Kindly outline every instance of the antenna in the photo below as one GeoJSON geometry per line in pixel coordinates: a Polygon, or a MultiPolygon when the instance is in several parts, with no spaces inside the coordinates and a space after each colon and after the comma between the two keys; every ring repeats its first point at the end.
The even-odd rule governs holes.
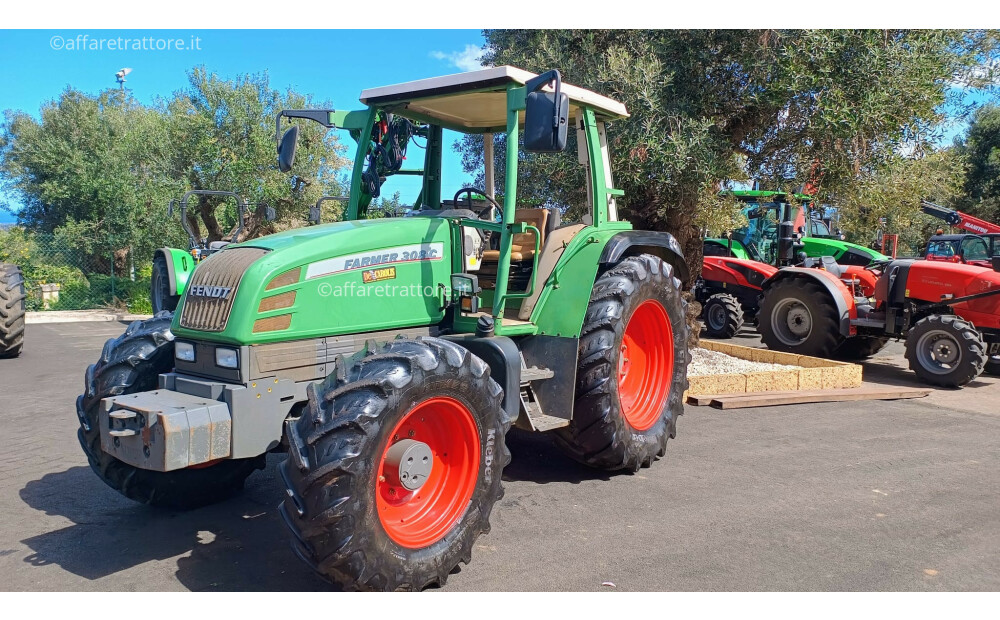
{"type": "Polygon", "coordinates": [[[125,67],[121,69],[115,73],[116,81],[120,86],[122,91],[124,91],[125,87],[124,85],[126,81],[125,76],[129,74],[133,69],[125,67]]]}

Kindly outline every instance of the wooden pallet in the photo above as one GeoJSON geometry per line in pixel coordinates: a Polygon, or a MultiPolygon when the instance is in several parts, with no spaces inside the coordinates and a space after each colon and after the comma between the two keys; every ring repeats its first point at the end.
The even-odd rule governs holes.
{"type": "Polygon", "coordinates": [[[931,389],[906,388],[887,386],[871,387],[843,389],[766,392],[705,395],[688,395],[687,400],[688,404],[724,409],[750,408],[794,404],[870,400],[886,400],[920,398],[929,395],[931,389]]]}

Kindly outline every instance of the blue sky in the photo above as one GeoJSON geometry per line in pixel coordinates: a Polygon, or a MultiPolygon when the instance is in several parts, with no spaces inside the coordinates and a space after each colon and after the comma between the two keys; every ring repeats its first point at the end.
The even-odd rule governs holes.
{"type": "MultiPolygon", "coordinates": [[[[0,31],[0,64],[3,68],[3,83],[0,89],[0,110],[19,109],[37,116],[42,103],[56,98],[69,85],[91,94],[115,85],[114,72],[123,67],[132,67],[126,85],[139,100],[149,104],[157,97],[165,97],[187,85],[186,71],[200,64],[228,79],[244,73],[268,72],[273,88],[282,89],[289,87],[314,96],[317,101],[330,100],[337,109],[359,109],[358,96],[362,89],[473,69],[482,38],[479,30],[364,31],[354,30],[311,31],[190,30],[25,30],[21,31],[0,31]],[[76,49],[78,40],[85,48],[98,39],[180,38],[188,47],[196,36],[200,50],[138,51],[76,49]]],[[[460,157],[448,146],[445,151],[445,195],[450,195],[469,179],[460,172],[460,157]]],[[[403,201],[412,200],[419,190],[419,179],[394,179],[388,190],[403,189],[403,201]]],[[[0,210],[0,222],[15,221],[12,215],[0,210]]],[[[353,141],[343,133],[343,143],[353,147],[353,141]]]]}

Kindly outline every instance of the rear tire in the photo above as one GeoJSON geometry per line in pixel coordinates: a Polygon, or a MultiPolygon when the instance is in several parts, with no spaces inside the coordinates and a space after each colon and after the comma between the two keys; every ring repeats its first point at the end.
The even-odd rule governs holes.
{"type": "Polygon", "coordinates": [[[943,387],[960,387],[972,381],[982,373],[989,358],[981,336],[973,324],[953,315],[931,315],[920,320],[907,333],[905,357],[909,360],[909,366],[924,383],[943,387]]]}
{"type": "Polygon", "coordinates": [[[3,263],[0,267],[0,358],[12,358],[20,355],[23,345],[26,304],[25,306],[26,293],[23,275],[17,266],[3,263]]]}
{"type": "Polygon", "coordinates": [[[154,257],[151,280],[151,290],[150,299],[154,315],[164,311],[172,312],[176,310],[180,297],[179,295],[174,295],[170,285],[168,267],[166,258],[163,254],[158,252],[154,257]]]}
{"type": "Polygon", "coordinates": [[[731,338],[737,334],[744,322],[744,312],[739,302],[734,296],[724,293],[713,294],[705,303],[702,314],[707,336],[714,338],[731,338]]]}
{"type": "Polygon", "coordinates": [[[868,359],[883,349],[889,341],[889,337],[860,336],[846,339],[834,353],[834,357],[838,359],[852,361],[858,361],[868,359]]]}
{"type": "Polygon", "coordinates": [[[281,514],[293,534],[293,550],[318,573],[346,589],[377,590],[417,590],[446,582],[449,573],[461,562],[469,564],[475,539],[489,531],[489,518],[494,505],[502,496],[501,474],[510,459],[504,437],[513,420],[501,409],[502,388],[490,377],[490,368],[480,359],[454,343],[434,338],[393,340],[376,351],[357,354],[320,384],[308,386],[309,404],[301,417],[286,425],[290,455],[280,468],[288,496],[281,505],[281,514]],[[409,438],[433,452],[432,468],[422,488],[407,491],[389,471],[389,448],[409,438]]]}
{"type": "Polygon", "coordinates": [[[133,322],[122,336],[107,341],[99,361],[87,368],[85,382],[86,392],[77,398],[77,413],[81,426],[78,437],[92,469],[109,486],[128,498],[141,503],[177,509],[191,509],[226,499],[242,489],[246,478],[257,468],[264,468],[264,457],[224,460],[212,466],[164,472],[144,470],[122,462],[102,450],[98,416],[100,400],[106,397],[157,389],[158,375],[173,368],[174,346],[170,325],[173,316],[169,313],[159,313],[151,319],[133,322]]]}
{"type": "Polygon", "coordinates": [[[825,288],[814,282],[800,278],[782,280],[764,290],[758,318],[758,328],[762,341],[769,349],[825,358],[831,357],[843,341],[840,331],[840,321],[833,301],[825,288]]]}
{"type": "Polygon", "coordinates": [[[638,470],[664,455],[668,438],[676,437],[676,420],[683,412],[682,394],[687,388],[687,368],[690,358],[687,348],[688,332],[680,281],[674,277],[672,267],[657,257],[643,254],[626,258],[599,276],[594,285],[580,338],[575,405],[570,425],[554,432],[557,445],[572,458],[589,466],[610,470],[638,470]]]}

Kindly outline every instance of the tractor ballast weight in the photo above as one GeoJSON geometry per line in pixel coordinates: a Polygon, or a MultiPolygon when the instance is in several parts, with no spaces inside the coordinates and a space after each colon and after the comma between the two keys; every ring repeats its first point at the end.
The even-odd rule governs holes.
{"type": "Polygon", "coordinates": [[[416,589],[443,582],[460,562],[468,562],[475,539],[487,530],[509,456],[504,437],[510,426],[553,434],[556,445],[581,463],[604,469],[639,470],[663,455],[681,414],[689,358],[681,281],[688,271],[676,239],[665,233],[636,231],[618,219],[605,123],[628,116],[622,103],[562,82],[557,71],[538,76],[512,67],[495,68],[362,91],[363,110],[283,111],[275,127],[281,169],[294,168],[295,127],[282,132],[281,118],[302,118],[349,132],[358,144],[345,219],[233,244],[203,260],[191,274],[175,313],[132,324],[87,372],[87,392],[78,399],[80,439],[96,473],[113,488],[137,501],[185,507],[207,503],[237,491],[269,451],[288,451],[280,470],[287,492],[281,511],[297,554],[320,573],[347,588],[416,589]],[[561,145],[570,118],[576,128],[591,203],[584,222],[559,224],[558,211],[516,208],[521,127],[535,137],[527,144],[544,152],[561,145]],[[497,202],[481,187],[459,190],[486,197],[481,213],[441,198],[442,130],[507,135],[504,196],[497,202]],[[423,187],[407,217],[364,218],[383,180],[396,174],[421,174],[423,187]],[[427,140],[422,169],[399,168],[410,135],[427,140]],[[495,248],[475,242],[477,230],[499,238],[495,248]]]}

